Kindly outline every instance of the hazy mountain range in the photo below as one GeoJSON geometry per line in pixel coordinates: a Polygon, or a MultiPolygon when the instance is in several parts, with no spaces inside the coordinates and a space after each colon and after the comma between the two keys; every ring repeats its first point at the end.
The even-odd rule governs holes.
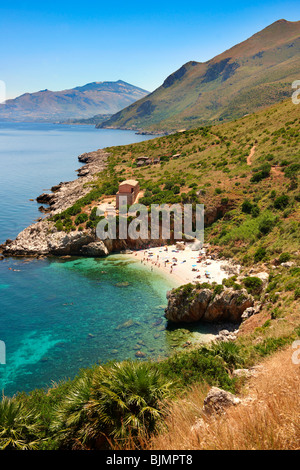
{"type": "Polygon", "coordinates": [[[291,84],[295,80],[300,78],[300,22],[289,22],[285,20],[279,20],[246,40],[208,61],[204,63],[190,61],[165,79],[162,85],[152,93],[117,113],[98,127],[110,127],[145,130],[149,131],[162,130],[179,130],[237,118],[278,102],[292,94],[291,84]]]}
{"type": "Polygon", "coordinates": [[[35,93],[26,93],[14,99],[7,100],[5,104],[0,104],[0,120],[35,121],[48,121],[53,122],[71,119],[91,118],[95,115],[111,115],[134,102],[146,96],[149,92],[120,80],[113,82],[95,82],[74,88],[61,91],[42,90],[35,93]]]}

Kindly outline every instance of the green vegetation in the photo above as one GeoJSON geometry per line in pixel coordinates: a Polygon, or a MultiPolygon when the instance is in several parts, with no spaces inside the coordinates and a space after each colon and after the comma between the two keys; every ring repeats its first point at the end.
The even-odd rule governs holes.
{"type": "Polygon", "coordinates": [[[263,283],[261,279],[257,277],[249,277],[251,276],[244,278],[243,282],[249,294],[257,294],[261,292],[263,285],[263,283]]]}

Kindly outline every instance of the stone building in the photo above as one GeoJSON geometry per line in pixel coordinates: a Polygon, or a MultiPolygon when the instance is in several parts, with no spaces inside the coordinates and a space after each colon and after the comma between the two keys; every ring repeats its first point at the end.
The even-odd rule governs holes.
{"type": "Polygon", "coordinates": [[[132,205],[136,201],[138,194],[140,190],[138,181],[134,180],[126,180],[119,184],[119,190],[116,195],[116,208],[119,209],[120,203],[119,204],[120,197],[126,197],[127,199],[127,205],[132,205]]]}

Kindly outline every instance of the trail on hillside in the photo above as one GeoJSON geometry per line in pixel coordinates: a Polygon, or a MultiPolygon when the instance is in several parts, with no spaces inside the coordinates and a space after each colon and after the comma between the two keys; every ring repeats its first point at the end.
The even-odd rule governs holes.
{"type": "Polygon", "coordinates": [[[254,145],[251,149],[250,153],[247,158],[247,165],[251,166],[252,162],[252,158],[254,155],[256,147],[256,145],[254,145]]]}
{"type": "Polygon", "coordinates": [[[271,171],[273,175],[274,176],[276,177],[281,176],[283,175],[282,170],[279,166],[272,166],[271,169],[271,171]]]}

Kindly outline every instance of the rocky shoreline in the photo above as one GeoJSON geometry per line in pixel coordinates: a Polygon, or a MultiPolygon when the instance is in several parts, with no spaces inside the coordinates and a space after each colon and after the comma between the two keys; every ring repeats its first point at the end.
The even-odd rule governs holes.
{"type": "Polygon", "coordinates": [[[52,193],[44,193],[36,198],[37,202],[48,205],[39,207],[40,211],[46,213],[45,217],[41,217],[33,224],[27,227],[19,233],[15,240],[8,240],[0,246],[0,253],[4,256],[27,256],[31,257],[48,256],[62,256],[69,255],[90,257],[105,256],[113,252],[118,252],[128,249],[140,249],[150,246],[157,246],[166,242],[162,240],[108,240],[104,241],[97,239],[95,229],[86,229],[82,231],[72,231],[68,233],[62,231],[58,231],[51,217],[62,212],[73,205],[76,201],[89,193],[96,174],[106,169],[109,154],[102,149],[82,154],[78,157],[78,161],[85,164],[77,170],[78,178],[72,181],[59,183],[51,188],[52,193]]]}
{"type": "MultiPolygon", "coordinates": [[[[31,225],[18,234],[15,240],[8,240],[0,246],[0,252],[5,256],[36,256],[81,254],[82,247],[90,244],[96,241],[96,237],[92,230],[86,230],[82,232],[75,231],[68,233],[57,230],[51,217],[61,212],[70,207],[80,198],[89,193],[91,189],[90,185],[93,181],[96,173],[103,171],[106,167],[107,161],[109,154],[100,148],[99,150],[81,155],[77,159],[82,163],[86,164],[77,170],[78,178],[75,180],[67,182],[61,182],[51,188],[52,193],[44,193],[36,198],[37,202],[48,205],[48,207],[41,206],[40,210],[46,213],[45,217],[37,219],[36,223],[31,225]]],[[[102,242],[98,248],[99,253],[108,254],[109,246],[107,249],[102,242]]]]}
{"type": "Polygon", "coordinates": [[[166,320],[177,323],[209,322],[207,323],[223,321],[234,323],[239,323],[245,310],[253,307],[254,303],[253,296],[249,295],[246,289],[236,290],[229,288],[223,288],[219,293],[215,293],[213,287],[198,288],[190,286],[191,288],[189,292],[185,289],[188,285],[181,288],[173,290],[167,293],[168,305],[165,311],[166,320]]]}

